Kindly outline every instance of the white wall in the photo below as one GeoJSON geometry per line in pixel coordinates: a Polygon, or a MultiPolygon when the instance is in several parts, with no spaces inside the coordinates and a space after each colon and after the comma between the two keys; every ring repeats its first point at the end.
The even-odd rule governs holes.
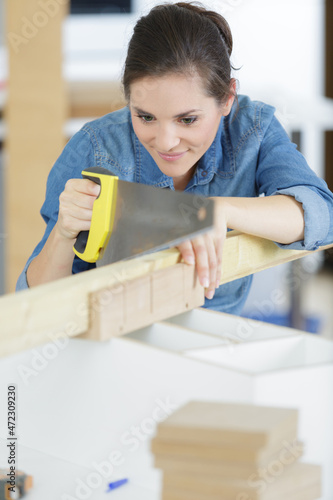
{"type": "MultiPolygon", "coordinates": [[[[240,91],[246,93],[260,92],[260,88],[271,88],[273,92],[286,91],[305,96],[321,94],[323,86],[323,66],[324,0],[202,0],[206,6],[222,13],[230,24],[234,37],[233,64],[242,69],[234,74],[240,80],[240,91]]],[[[68,78],[74,79],[79,77],[91,79],[119,77],[126,53],[126,46],[136,19],[150,9],[157,1],[136,0],[136,15],[128,15],[95,17],[90,19],[72,16],[65,24],[65,46],[66,62],[65,71],[68,78]]]]}
{"type": "MultiPolygon", "coordinates": [[[[322,91],[324,19],[324,2],[320,0],[237,0],[237,6],[225,13],[234,34],[234,65],[243,67],[238,73],[241,85],[245,89],[259,86],[285,90],[289,92],[306,95],[320,94],[322,91]]],[[[216,6],[222,2],[214,1],[216,6]]]]}
{"type": "MultiPolygon", "coordinates": [[[[323,72],[324,0],[202,0],[205,5],[222,13],[230,24],[234,37],[233,64],[241,69],[235,73],[240,83],[240,91],[255,97],[266,96],[268,89],[273,96],[280,92],[308,97],[323,93],[323,72]]],[[[64,73],[67,79],[112,79],[120,77],[126,53],[126,47],[134,25],[139,16],[148,12],[153,5],[160,2],[156,0],[134,0],[135,15],[70,16],[64,24],[64,73]]],[[[0,0],[0,74],[3,79],[6,75],[6,61],[2,53],[1,47],[4,43],[4,0],[0,0]]]]}

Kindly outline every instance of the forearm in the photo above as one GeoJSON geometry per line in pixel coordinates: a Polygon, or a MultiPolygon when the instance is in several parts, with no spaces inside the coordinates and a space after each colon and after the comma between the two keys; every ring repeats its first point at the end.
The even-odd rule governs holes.
{"type": "Polygon", "coordinates": [[[231,229],[235,229],[245,233],[251,234],[284,244],[287,244],[304,239],[304,213],[301,203],[297,202],[292,196],[276,195],[267,197],[249,198],[226,197],[215,198],[218,208],[225,212],[227,227],[231,229]]]}
{"type": "Polygon", "coordinates": [[[71,275],[74,256],[73,247],[75,240],[62,237],[57,230],[57,226],[55,226],[52,231],[42,250],[38,256],[36,256],[29,266],[27,272],[27,279],[29,287],[31,287],[71,275]]]}

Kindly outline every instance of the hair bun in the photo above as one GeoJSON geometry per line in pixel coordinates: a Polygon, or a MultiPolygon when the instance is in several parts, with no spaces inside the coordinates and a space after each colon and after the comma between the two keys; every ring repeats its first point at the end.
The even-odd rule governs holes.
{"type": "Polygon", "coordinates": [[[198,2],[189,3],[185,2],[179,2],[175,4],[182,8],[190,10],[205,17],[211,21],[215,25],[219,31],[222,38],[227,47],[229,57],[231,56],[233,45],[233,40],[231,30],[229,25],[225,18],[221,15],[216,12],[207,10],[203,5],[198,2]]]}

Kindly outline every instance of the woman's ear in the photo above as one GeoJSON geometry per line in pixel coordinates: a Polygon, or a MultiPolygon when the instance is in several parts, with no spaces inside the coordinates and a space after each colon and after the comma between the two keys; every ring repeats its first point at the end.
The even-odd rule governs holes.
{"type": "Polygon", "coordinates": [[[230,84],[230,92],[227,100],[223,105],[222,114],[223,116],[227,116],[230,112],[236,96],[236,79],[232,78],[230,84]]]}

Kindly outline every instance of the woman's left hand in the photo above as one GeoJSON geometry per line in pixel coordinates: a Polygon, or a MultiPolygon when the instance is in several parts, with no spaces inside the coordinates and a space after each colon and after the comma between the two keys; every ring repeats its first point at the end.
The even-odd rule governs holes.
{"type": "Polygon", "coordinates": [[[221,279],[222,269],[222,259],[223,247],[227,231],[227,222],[226,211],[222,203],[222,199],[214,198],[215,203],[214,214],[214,229],[205,234],[191,240],[184,241],[177,247],[179,250],[185,263],[190,264],[195,264],[198,273],[198,277],[201,285],[205,287],[205,298],[212,299],[215,293],[215,289],[219,287],[221,279]]]}

